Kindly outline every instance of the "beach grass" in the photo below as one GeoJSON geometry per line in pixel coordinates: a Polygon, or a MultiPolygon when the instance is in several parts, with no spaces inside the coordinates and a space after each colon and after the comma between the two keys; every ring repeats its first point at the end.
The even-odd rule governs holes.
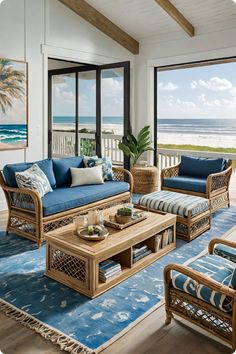
{"type": "Polygon", "coordinates": [[[184,145],[168,144],[158,144],[158,148],[164,149],[179,150],[184,150],[201,151],[214,152],[229,153],[236,154],[236,148],[227,148],[215,147],[196,145],[190,145],[182,144],[184,145]]]}

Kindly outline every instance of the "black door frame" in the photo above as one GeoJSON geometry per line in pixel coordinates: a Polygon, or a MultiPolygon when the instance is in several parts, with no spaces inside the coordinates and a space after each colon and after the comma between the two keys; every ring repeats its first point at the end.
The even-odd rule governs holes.
{"type": "MultiPolygon", "coordinates": [[[[100,157],[102,152],[101,149],[102,130],[101,103],[101,74],[102,70],[109,69],[120,68],[124,67],[124,102],[123,106],[124,128],[123,134],[125,138],[131,131],[130,114],[130,64],[129,60],[124,62],[120,62],[102,65],[86,65],[67,68],[61,69],[54,69],[48,71],[48,157],[51,158],[52,156],[52,76],[57,75],[71,73],[75,73],[76,77],[75,90],[76,94],[75,105],[75,128],[76,132],[75,145],[75,155],[78,155],[78,137],[79,117],[78,112],[79,108],[79,104],[78,100],[79,96],[78,81],[78,76],[79,72],[89,71],[94,70],[96,71],[96,132],[95,136],[96,146],[96,154],[100,157]]],[[[124,167],[130,169],[130,159],[124,156],[124,167]]]]}

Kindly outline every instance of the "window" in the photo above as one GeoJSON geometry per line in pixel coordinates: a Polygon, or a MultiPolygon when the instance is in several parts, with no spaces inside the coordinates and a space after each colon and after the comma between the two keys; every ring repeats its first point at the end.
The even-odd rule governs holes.
{"type": "Polygon", "coordinates": [[[223,153],[236,153],[236,58],[226,59],[182,65],[155,68],[154,72],[155,90],[155,137],[156,147],[168,149],[193,150],[202,151],[219,151],[223,153]]]}

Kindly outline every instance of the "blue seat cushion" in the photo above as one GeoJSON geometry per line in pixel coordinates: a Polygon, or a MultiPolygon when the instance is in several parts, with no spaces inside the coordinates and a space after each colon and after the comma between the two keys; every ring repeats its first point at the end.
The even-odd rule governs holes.
{"type": "MultiPolygon", "coordinates": [[[[208,287],[200,284],[191,278],[179,272],[175,272],[172,280],[172,284],[175,288],[191,295],[197,298],[201,299],[225,312],[232,312],[232,300],[231,298],[216,292],[214,292],[208,287]]],[[[188,266],[189,267],[226,286],[233,287],[232,277],[235,277],[235,267],[236,267],[234,263],[226,259],[216,255],[205,255],[190,263],[188,266]]]]}
{"type": "Polygon", "coordinates": [[[163,186],[166,187],[176,189],[198,192],[205,193],[206,191],[206,180],[205,178],[201,178],[185,176],[177,176],[175,177],[165,178],[163,181],[163,186]]]}
{"type": "Polygon", "coordinates": [[[47,177],[52,188],[56,188],[56,181],[53,169],[53,163],[51,159],[46,159],[42,160],[33,162],[26,162],[22,163],[10,164],[5,165],[3,169],[3,173],[5,178],[6,184],[11,187],[18,187],[15,176],[15,173],[24,171],[31,167],[33,164],[37,164],[47,177]]]}
{"type": "Polygon", "coordinates": [[[78,168],[82,168],[84,167],[83,158],[82,156],[77,156],[75,157],[66,158],[60,159],[53,159],[53,167],[56,180],[56,188],[70,186],[72,182],[70,167],[78,168]]]}
{"type": "Polygon", "coordinates": [[[46,216],[85,205],[94,202],[125,192],[129,190],[129,184],[125,182],[113,181],[107,181],[103,184],[97,185],[88,185],[69,188],[70,187],[57,188],[51,193],[46,194],[42,199],[43,215],[46,216]]]}
{"type": "Polygon", "coordinates": [[[236,249],[227,245],[221,244],[219,244],[215,246],[214,251],[215,254],[227,259],[231,260],[232,262],[236,263],[236,249]]]}
{"type": "Polygon", "coordinates": [[[221,172],[225,169],[227,162],[225,159],[221,158],[212,159],[208,158],[200,158],[196,157],[182,156],[181,159],[179,174],[181,176],[190,176],[194,177],[207,178],[207,176],[214,173],[221,172]]]}

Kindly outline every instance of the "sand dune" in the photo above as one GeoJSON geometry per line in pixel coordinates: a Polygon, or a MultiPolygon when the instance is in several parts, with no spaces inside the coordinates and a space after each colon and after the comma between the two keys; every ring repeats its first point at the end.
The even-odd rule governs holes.
{"type": "Polygon", "coordinates": [[[8,150],[12,150],[21,149],[25,148],[25,146],[18,144],[8,144],[0,142],[0,151],[8,150]]]}

